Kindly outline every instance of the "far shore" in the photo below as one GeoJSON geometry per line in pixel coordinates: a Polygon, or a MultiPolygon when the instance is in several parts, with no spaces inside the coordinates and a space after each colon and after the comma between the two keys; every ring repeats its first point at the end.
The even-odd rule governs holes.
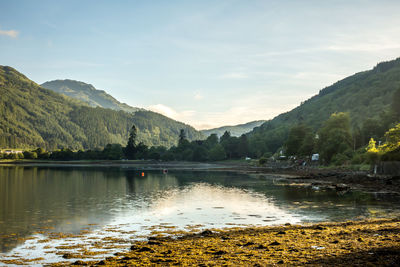
{"type": "Polygon", "coordinates": [[[260,177],[273,175],[277,178],[287,181],[289,183],[294,183],[321,189],[331,188],[343,193],[348,190],[360,190],[378,193],[389,193],[400,194],[400,177],[395,176],[372,175],[367,171],[355,171],[348,168],[336,168],[338,169],[315,167],[301,167],[287,164],[259,166],[254,165],[244,161],[198,162],[174,161],[168,162],[152,160],[88,160],[66,161],[42,160],[0,160],[0,166],[20,166],[43,167],[120,167],[146,171],[226,171],[239,172],[249,174],[255,174],[260,177]]]}

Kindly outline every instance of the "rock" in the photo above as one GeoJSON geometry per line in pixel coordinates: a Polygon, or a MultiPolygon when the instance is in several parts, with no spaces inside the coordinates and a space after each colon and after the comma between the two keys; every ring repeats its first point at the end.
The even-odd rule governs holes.
{"type": "Polygon", "coordinates": [[[62,256],[64,259],[69,259],[73,258],[73,255],[69,253],[67,253],[62,256]]]}
{"type": "Polygon", "coordinates": [[[82,266],[89,265],[85,262],[80,260],[76,261],[71,265],[78,265],[82,266]]]}
{"type": "Polygon", "coordinates": [[[148,252],[153,253],[154,251],[154,250],[148,247],[143,247],[139,249],[138,248],[137,252],[148,252]]]}
{"type": "Polygon", "coordinates": [[[211,254],[218,255],[222,255],[228,253],[225,251],[220,250],[215,252],[214,252],[211,254]]]}
{"type": "Polygon", "coordinates": [[[213,232],[209,230],[205,230],[201,232],[200,235],[203,236],[209,236],[213,234],[213,232]]]}
{"type": "Polygon", "coordinates": [[[350,189],[350,187],[344,184],[336,184],[335,187],[336,191],[346,191],[350,189]]]}
{"type": "Polygon", "coordinates": [[[276,241],[273,242],[268,245],[273,246],[279,245],[282,243],[280,243],[276,241]]]}
{"type": "Polygon", "coordinates": [[[148,241],[148,243],[146,244],[151,245],[160,245],[161,243],[162,242],[152,241],[148,241]]]}

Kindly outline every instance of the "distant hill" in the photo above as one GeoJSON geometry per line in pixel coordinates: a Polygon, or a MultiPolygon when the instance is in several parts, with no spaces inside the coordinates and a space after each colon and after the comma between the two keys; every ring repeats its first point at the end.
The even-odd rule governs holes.
{"type": "Polygon", "coordinates": [[[78,81],[66,79],[67,80],[56,80],[45,82],[41,86],[52,91],[66,95],[82,101],[87,103],[93,107],[100,107],[112,109],[117,110],[122,110],[128,112],[135,112],[141,109],[134,107],[132,107],[124,103],[121,103],[113,97],[105,92],[106,91],[96,89],[93,85],[78,81]]]}
{"type": "Polygon", "coordinates": [[[0,66],[0,147],[21,148],[44,147],[50,149],[69,147],[73,149],[92,149],[104,146],[109,143],[118,143],[125,145],[128,138],[128,132],[134,123],[138,129],[138,140],[150,146],[157,146],[161,145],[169,147],[177,144],[180,129],[185,129],[188,139],[201,139],[203,135],[190,126],[153,112],[141,110],[131,113],[98,107],[94,108],[89,106],[83,102],[64,95],[59,94],[38,85],[11,67],[5,66],[0,66]]]}
{"type": "Polygon", "coordinates": [[[265,120],[261,120],[257,121],[254,121],[243,124],[236,125],[232,126],[226,126],[210,129],[200,131],[206,136],[208,136],[214,133],[216,133],[219,137],[223,135],[225,131],[229,131],[231,134],[231,136],[240,136],[243,134],[250,132],[255,127],[260,126],[263,122],[264,124],[265,120]]]}
{"type": "Polygon", "coordinates": [[[392,101],[392,97],[395,91],[400,88],[400,57],[398,59],[377,64],[372,70],[360,72],[339,81],[321,90],[319,94],[305,101],[299,106],[288,112],[281,114],[257,127],[248,134],[250,146],[252,153],[259,156],[266,152],[274,152],[283,145],[287,137],[290,128],[299,123],[303,123],[310,126],[315,130],[319,129],[332,113],[337,112],[349,112],[351,119],[353,129],[357,129],[361,128],[366,120],[373,118],[379,119],[381,113],[388,110],[392,101]]]}

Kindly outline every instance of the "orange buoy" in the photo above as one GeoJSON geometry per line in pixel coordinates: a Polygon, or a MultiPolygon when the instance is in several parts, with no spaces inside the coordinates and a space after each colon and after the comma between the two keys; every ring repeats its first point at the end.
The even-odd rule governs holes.
{"type": "Polygon", "coordinates": [[[145,175],[144,171],[143,173],[142,171],[141,176],[144,177],[145,175]]]}

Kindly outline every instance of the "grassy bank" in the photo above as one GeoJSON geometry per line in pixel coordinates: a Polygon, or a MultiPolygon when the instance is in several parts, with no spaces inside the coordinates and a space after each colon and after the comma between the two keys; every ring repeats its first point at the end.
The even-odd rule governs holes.
{"type": "MultiPolygon", "coordinates": [[[[115,256],[96,262],[85,262],[91,264],[123,266],[128,265],[138,266],[149,265],[194,265],[203,266],[224,265],[261,266],[278,264],[293,265],[301,265],[305,264],[335,266],[375,265],[394,266],[400,261],[400,219],[380,219],[338,223],[328,223],[305,226],[290,225],[270,227],[247,228],[243,229],[203,231],[199,234],[187,234],[177,238],[158,237],[143,241],[133,243],[130,251],[126,253],[119,253],[115,256]]],[[[85,264],[81,260],[75,264],[85,264]]]]}

